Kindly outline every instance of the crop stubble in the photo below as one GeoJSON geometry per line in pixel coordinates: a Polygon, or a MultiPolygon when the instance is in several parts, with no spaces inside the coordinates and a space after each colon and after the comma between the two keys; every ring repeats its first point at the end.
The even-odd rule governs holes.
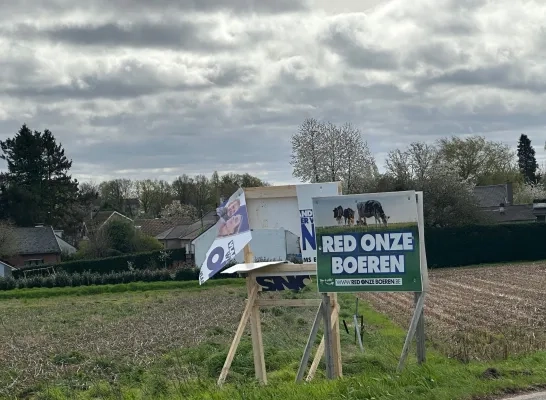
{"type": "MultiPolygon", "coordinates": [[[[430,285],[425,307],[427,339],[437,348],[452,357],[465,361],[473,359],[486,360],[505,358],[510,355],[519,355],[546,348],[546,335],[544,328],[546,321],[546,264],[512,264],[500,266],[433,270],[429,273],[430,285]]],[[[379,311],[387,314],[396,322],[405,327],[409,326],[413,305],[413,295],[406,293],[365,293],[358,296],[368,301],[379,311]]]]}

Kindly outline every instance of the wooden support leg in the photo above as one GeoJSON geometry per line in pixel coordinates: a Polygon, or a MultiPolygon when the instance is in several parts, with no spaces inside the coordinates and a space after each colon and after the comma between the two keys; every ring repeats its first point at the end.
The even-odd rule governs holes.
{"type": "MultiPolygon", "coordinates": [[[[306,381],[311,381],[315,374],[325,349],[325,340],[324,336],[323,336],[319,345],[313,361],[307,376],[306,381]]],[[[337,324],[338,322],[338,309],[334,309],[331,317],[332,325],[337,324]]]]}
{"type": "MultiPolygon", "coordinates": [[[[255,301],[252,307],[250,316],[251,334],[255,372],[256,377],[261,384],[267,384],[267,380],[262,335],[259,302],[255,301]]],[[[259,288],[256,282],[255,276],[249,273],[246,278],[247,282],[247,291],[249,295],[254,288],[259,292],[259,288]]],[[[248,243],[243,249],[244,255],[244,263],[250,263],[254,262],[254,256],[248,243]]]]}
{"type": "Polygon", "coordinates": [[[418,300],[416,304],[414,312],[406,338],[397,369],[399,373],[403,369],[409,350],[410,344],[414,337],[421,314],[424,306],[425,292],[420,292],[418,300]]]}
{"type": "Polygon", "coordinates": [[[325,346],[324,354],[325,352],[326,370],[326,375],[328,379],[332,379],[335,377],[333,353],[332,336],[332,329],[331,316],[332,310],[330,302],[330,297],[324,293],[323,296],[323,310],[325,327],[324,328],[324,336],[325,346]]]}
{"type": "MultiPolygon", "coordinates": [[[[342,362],[341,358],[340,331],[340,325],[336,318],[336,321],[332,320],[332,356],[334,371],[334,377],[338,378],[342,377],[342,362]]],[[[337,293],[333,293],[329,295],[331,300],[331,315],[339,314],[340,307],[338,301],[337,293]]]]}
{"type": "Polygon", "coordinates": [[[235,355],[236,350],[242,336],[247,322],[250,316],[251,310],[256,300],[257,292],[257,286],[252,288],[245,308],[238,327],[231,345],[219,378],[217,382],[218,385],[222,385],[224,383],[235,355]]]}
{"type": "MultiPolygon", "coordinates": [[[[425,333],[425,326],[424,307],[423,307],[420,314],[419,319],[416,330],[417,354],[417,360],[419,365],[425,363],[426,359],[425,333]]],[[[417,292],[414,295],[414,303],[416,308],[421,293],[417,292]]]]}
{"type": "Polygon", "coordinates": [[[323,304],[321,303],[318,310],[313,323],[312,327],[300,364],[297,374],[296,378],[296,382],[301,381],[303,377],[310,356],[311,350],[313,346],[320,324],[323,314],[323,304]]]}
{"type": "MultiPolygon", "coordinates": [[[[252,307],[250,317],[251,333],[255,372],[256,377],[261,384],[267,384],[267,379],[264,354],[262,332],[260,314],[260,309],[257,301],[255,301],[252,307]]],[[[249,295],[254,288],[257,292],[259,289],[254,276],[250,274],[247,278],[247,287],[249,295]]]]}

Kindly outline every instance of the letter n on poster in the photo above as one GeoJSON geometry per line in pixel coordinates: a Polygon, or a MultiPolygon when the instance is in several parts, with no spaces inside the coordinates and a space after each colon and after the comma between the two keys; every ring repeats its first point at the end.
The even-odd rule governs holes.
{"type": "Polygon", "coordinates": [[[315,222],[317,246],[317,279],[319,292],[422,292],[423,283],[420,258],[419,218],[415,191],[403,192],[374,193],[313,198],[313,211],[315,222]]]}
{"type": "Polygon", "coordinates": [[[217,210],[217,214],[220,218],[212,229],[216,229],[216,238],[206,254],[205,259],[200,269],[199,280],[200,285],[216,274],[227,265],[230,261],[234,260],[236,255],[251,241],[252,237],[249,225],[244,191],[240,188],[224,203],[217,210]]]}

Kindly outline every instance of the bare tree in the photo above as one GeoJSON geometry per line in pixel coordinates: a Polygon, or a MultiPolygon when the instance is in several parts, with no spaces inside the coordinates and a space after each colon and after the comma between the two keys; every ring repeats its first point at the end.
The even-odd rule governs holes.
{"type": "Polygon", "coordinates": [[[313,118],[307,118],[301,125],[297,133],[293,135],[291,140],[292,146],[292,152],[290,164],[293,168],[293,176],[299,178],[304,181],[313,182],[319,182],[324,181],[323,170],[323,160],[326,131],[326,126],[313,118]]]}
{"type": "Polygon", "coordinates": [[[341,145],[344,151],[344,155],[342,158],[342,170],[341,177],[344,182],[344,193],[359,193],[363,191],[368,182],[375,180],[377,169],[374,158],[367,144],[363,139],[360,131],[350,123],[346,123],[341,126],[340,131],[341,145]]]}
{"type": "Polygon", "coordinates": [[[166,206],[165,206],[161,212],[161,218],[171,218],[175,217],[180,218],[180,217],[187,218],[193,221],[198,220],[199,216],[198,210],[192,205],[187,204],[183,204],[178,201],[174,201],[166,206]]]}
{"type": "Polygon", "coordinates": [[[396,149],[389,152],[385,161],[386,172],[396,185],[404,187],[411,185],[412,179],[412,174],[409,157],[409,152],[396,149]]]}

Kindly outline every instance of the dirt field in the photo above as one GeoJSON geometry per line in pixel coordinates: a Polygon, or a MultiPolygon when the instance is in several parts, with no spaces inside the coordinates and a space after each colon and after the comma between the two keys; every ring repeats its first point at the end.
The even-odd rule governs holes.
{"type": "MultiPolygon", "coordinates": [[[[499,359],[536,350],[546,350],[546,334],[544,329],[546,322],[546,263],[469,268],[459,268],[434,270],[430,272],[430,290],[425,307],[427,338],[437,348],[451,357],[464,361],[472,359],[483,360],[499,359]]],[[[413,295],[405,294],[365,294],[360,297],[371,302],[374,308],[389,315],[395,321],[405,327],[409,326],[413,302],[413,295]]]]}

